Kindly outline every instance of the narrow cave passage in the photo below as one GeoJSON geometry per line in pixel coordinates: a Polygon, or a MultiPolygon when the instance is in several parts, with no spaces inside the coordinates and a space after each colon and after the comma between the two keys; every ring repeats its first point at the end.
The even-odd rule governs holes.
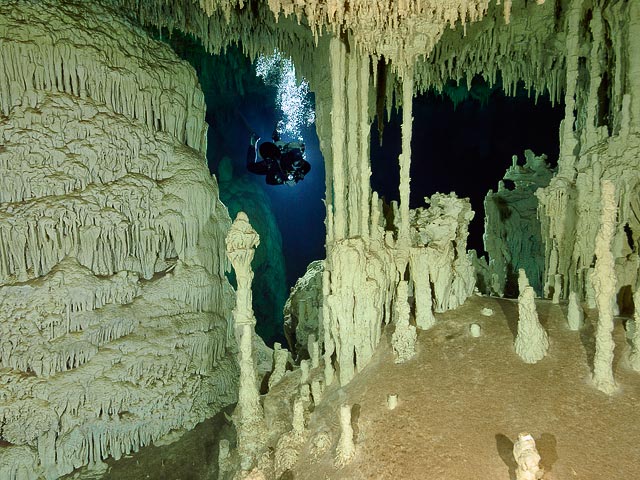
{"type": "MultiPolygon", "coordinates": [[[[295,186],[265,184],[265,177],[249,173],[245,167],[251,132],[255,132],[260,138],[260,143],[270,141],[275,126],[287,116],[282,105],[277,102],[278,86],[270,79],[256,75],[256,59],[252,62],[243,52],[241,45],[228,47],[223,55],[208,54],[199,43],[187,37],[173,35],[171,39],[172,48],[196,69],[207,106],[206,120],[209,126],[207,156],[209,169],[218,179],[221,200],[227,207],[232,220],[239,211],[245,211],[261,239],[253,261],[254,279],[253,307],[257,322],[256,330],[269,346],[277,341],[285,344],[282,311],[290,289],[299,277],[303,276],[309,263],[325,256],[324,248],[325,230],[324,222],[325,210],[323,202],[325,187],[324,165],[314,124],[301,124],[296,139],[291,132],[283,131],[282,138],[284,142],[299,140],[305,142],[305,158],[311,165],[311,171],[295,186]]],[[[308,93],[305,107],[313,112],[313,95],[308,93]]],[[[234,283],[233,272],[230,279],[234,283]]]]}
{"type": "MultiPolygon", "coordinates": [[[[470,197],[475,216],[470,225],[468,247],[480,253],[484,251],[482,239],[484,216],[483,202],[489,188],[495,190],[511,163],[513,154],[518,156],[520,166],[524,163],[523,150],[530,149],[537,155],[546,154],[552,167],[556,166],[559,149],[559,125],[563,115],[563,105],[552,105],[548,95],[541,95],[536,102],[520,84],[514,97],[506,96],[499,80],[495,86],[490,86],[477,76],[469,92],[465,87],[448,86],[441,96],[432,91],[414,97],[413,110],[414,115],[412,144],[410,208],[424,207],[424,198],[437,192],[444,193],[455,192],[460,197],[470,197]]],[[[381,145],[376,121],[372,126],[371,137],[372,174],[371,187],[389,202],[398,199],[399,172],[397,158],[400,153],[402,112],[394,110],[384,126],[381,145]]]]}

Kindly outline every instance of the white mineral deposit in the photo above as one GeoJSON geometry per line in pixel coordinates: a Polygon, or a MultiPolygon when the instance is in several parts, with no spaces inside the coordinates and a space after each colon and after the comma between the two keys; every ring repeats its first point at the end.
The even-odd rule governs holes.
{"type": "Polygon", "coordinates": [[[351,423],[351,405],[342,405],[339,410],[340,426],[341,429],[340,436],[336,450],[335,463],[339,466],[344,466],[352,460],[355,454],[355,446],[353,437],[354,433],[351,423]]]}
{"type": "Polygon", "coordinates": [[[515,351],[525,363],[536,363],[545,357],[549,346],[549,342],[547,333],[539,322],[536,308],[534,291],[531,286],[526,286],[518,298],[518,329],[516,338],[514,343],[515,351]]]}
{"type": "Polygon", "coordinates": [[[570,330],[576,331],[581,329],[584,324],[584,313],[579,301],[578,297],[576,293],[572,291],[569,295],[568,311],[567,316],[567,322],[570,330]]]}
{"type": "Polygon", "coordinates": [[[537,450],[535,441],[531,435],[527,433],[520,433],[513,447],[513,454],[517,464],[516,473],[516,480],[538,480],[543,477],[544,471],[538,466],[541,458],[537,450]]]}
{"type": "Polygon", "coordinates": [[[482,330],[480,325],[476,323],[472,323],[469,327],[469,332],[472,337],[476,338],[480,337],[481,333],[481,329],[482,330]]]}

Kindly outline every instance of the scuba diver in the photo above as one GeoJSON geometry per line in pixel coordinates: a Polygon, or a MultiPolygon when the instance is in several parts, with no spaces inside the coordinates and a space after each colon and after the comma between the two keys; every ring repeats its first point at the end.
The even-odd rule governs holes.
{"type": "Polygon", "coordinates": [[[272,135],[273,142],[263,142],[256,152],[256,145],[260,139],[255,133],[251,133],[250,144],[247,154],[247,169],[252,173],[266,176],[266,183],[270,185],[279,185],[286,184],[291,186],[301,181],[310,170],[312,166],[304,159],[305,143],[293,142],[285,143],[280,140],[280,135],[276,127],[272,135]],[[262,160],[258,161],[258,151],[262,160]]]}

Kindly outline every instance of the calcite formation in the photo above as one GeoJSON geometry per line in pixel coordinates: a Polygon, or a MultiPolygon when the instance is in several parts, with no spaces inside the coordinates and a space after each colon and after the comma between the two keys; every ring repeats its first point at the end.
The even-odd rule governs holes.
{"type": "Polygon", "coordinates": [[[447,195],[438,193],[424,199],[428,207],[410,210],[410,230],[411,238],[410,267],[411,277],[415,285],[416,323],[420,329],[425,323],[428,327],[433,324],[432,312],[428,311],[432,307],[434,312],[443,312],[460,306],[473,292],[475,285],[475,273],[469,256],[466,251],[469,223],[474,215],[468,199],[460,199],[453,193],[447,195]]]}
{"type": "Polygon", "coordinates": [[[569,298],[567,318],[569,329],[576,331],[583,327],[584,321],[584,313],[581,306],[576,293],[571,291],[569,298]]]}
{"type": "Polygon", "coordinates": [[[567,14],[565,114],[560,133],[560,154],[558,172],[547,187],[537,192],[543,239],[545,243],[545,282],[553,282],[556,274],[561,275],[564,295],[572,291],[591,302],[590,279],[596,247],[596,237],[600,228],[600,199],[602,195],[601,181],[605,179],[612,182],[617,193],[613,215],[618,217],[613,233],[611,250],[616,267],[616,293],[623,285],[636,285],[638,269],[629,268],[636,261],[639,224],[637,194],[639,186],[640,112],[637,93],[640,89],[640,80],[635,73],[639,69],[638,21],[640,11],[637,3],[594,5],[586,22],[587,6],[582,2],[573,2],[567,14]],[[622,272],[633,271],[632,278],[622,279],[622,272]],[[620,23],[623,17],[635,20],[620,23]]]}
{"type": "Polygon", "coordinates": [[[256,462],[263,449],[266,438],[266,427],[257,384],[257,373],[254,366],[253,344],[254,328],[256,321],[253,313],[251,283],[254,276],[250,265],[259,242],[259,236],[250,224],[245,212],[239,212],[230,229],[226,239],[226,251],[235,271],[237,280],[236,303],[233,311],[234,327],[239,346],[238,359],[240,374],[238,402],[234,411],[234,422],[236,426],[240,465],[243,471],[248,471],[256,462]]]}
{"type": "Polygon", "coordinates": [[[354,433],[351,423],[351,405],[342,405],[339,410],[339,414],[341,431],[340,436],[336,450],[335,463],[339,466],[344,466],[352,460],[355,454],[355,446],[353,438],[354,433]]]}
{"type": "MultiPolygon", "coordinates": [[[[636,307],[634,313],[634,330],[632,338],[632,347],[630,357],[630,361],[632,368],[636,371],[640,372],[640,308],[636,307]]],[[[640,305],[640,288],[634,292],[634,305],[640,305]]]]}
{"type": "Polygon", "coordinates": [[[240,211],[245,212],[252,222],[252,226],[260,236],[260,244],[256,249],[252,267],[254,274],[252,285],[253,289],[261,294],[253,296],[252,300],[257,322],[256,332],[268,342],[274,335],[277,327],[282,321],[282,309],[286,300],[286,286],[285,261],[282,250],[282,237],[276,221],[271,202],[265,190],[245,173],[244,175],[234,172],[230,157],[223,157],[218,168],[218,177],[220,199],[228,209],[232,219],[240,211]]]}
{"type": "Polygon", "coordinates": [[[601,201],[600,226],[596,240],[595,248],[596,260],[592,278],[595,291],[598,310],[598,321],[596,331],[596,349],[594,359],[593,381],[597,388],[607,394],[613,393],[617,389],[613,376],[613,359],[615,344],[612,335],[614,324],[613,302],[615,301],[615,293],[616,279],[614,267],[614,258],[610,248],[616,225],[616,211],[615,190],[614,183],[604,180],[601,189],[602,194],[601,201]]]}
{"type": "Polygon", "coordinates": [[[548,186],[554,172],[546,161],[546,155],[536,156],[531,150],[525,150],[525,165],[519,165],[517,156],[513,157],[512,165],[499,183],[497,192],[489,191],[484,199],[485,220],[484,247],[489,256],[489,274],[494,281],[487,285],[490,293],[501,296],[506,293],[516,297],[516,274],[521,267],[526,271],[530,284],[540,296],[543,290],[544,260],[544,247],[540,231],[540,223],[537,217],[538,201],[534,194],[537,189],[548,186]],[[506,182],[511,182],[512,188],[506,187],[506,182]]]}
{"type": "Polygon", "coordinates": [[[531,435],[527,433],[520,433],[514,445],[513,454],[517,464],[516,475],[516,480],[538,480],[543,477],[544,471],[538,466],[541,459],[536,447],[535,441],[531,435]]]}
{"type": "Polygon", "coordinates": [[[321,259],[309,264],[304,276],[298,279],[289,296],[284,308],[284,328],[288,343],[294,350],[296,358],[305,358],[310,355],[308,348],[308,339],[313,335],[317,338],[323,338],[324,334],[322,328],[322,306],[323,302],[322,289],[322,273],[324,269],[324,263],[321,259]]]}
{"type": "Polygon", "coordinates": [[[194,71],[167,48],[109,10],[94,3],[5,2],[0,5],[0,226],[0,478],[56,478],[86,464],[98,464],[110,455],[116,459],[152,443],[173,430],[189,429],[236,399],[238,365],[230,354],[236,345],[229,323],[234,294],[226,280],[223,240],[230,221],[202,155],[206,146],[203,97],[194,71]]]}
{"type": "Polygon", "coordinates": [[[516,352],[525,363],[536,363],[545,357],[549,346],[548,335],[542,326],[539,322],[535,304],[535,295],[532,286],[526,286],[518,298],[518,311],[519,315],[518,330],[514,345],[516,352]]]}
{"type": "Polygon", "coordinates": [[[416,341],[416,328],[409,323],[410,317],[410,307],[408,301],[408,285],[406,281],[401,281],[398,286],[395,306],[396,314],[395,330],[392,336],[392,344],[395,355],[395,363],[403,363],[410,359],[415,355],[416,351],[415,345],[416,341]]]}

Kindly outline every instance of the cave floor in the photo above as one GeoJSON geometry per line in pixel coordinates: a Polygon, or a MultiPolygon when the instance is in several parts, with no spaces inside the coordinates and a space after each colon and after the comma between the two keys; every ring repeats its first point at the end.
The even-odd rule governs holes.
{"type": "MultiPolygon", "coordinates": [[[[538,317],[550,336],[549,354],[535,366],[523,363],[512,349],[517,327],[517,301],[474,296],[457,310],[437,315],[437,325],[428,331],[418,333],[417,355],[405,364],[395,365],[390,342],[392,329],[388,327],[370,364],[344,389],[333,383],[308,419],[306,442],[294,467],[279,478],[286,480],[428,479],[433,480],[515,480],[515,463],[512,455],[513,441],[520,432],[530,432],[535,438],[547,480],[628,480],[640,478],[640,376],[627,366],[628,347],[621,318],[616,319],[614,374],[620,390],[610,398],[591,386],[590,373],[593,359],[595,311],[586,311],[586,326],[579,332],[568,331],[565,318],[566,306],[537,300],[538,317]],[[345,468],[335,468],[333,459],[339,435],[338,411],[341,404],[352,405],[357,454],[345,468]],[[331,448],[318,455],[311,454],[312,440],[325,431],[331,439],[331,448]],[[473,339],[467,331],[472,321],[482,325],[482,336],[473,339]],[[396,393],[399,399],[396,410],[387,410],[386,395],[396,393]],[[490,317],[480,315],[482,307],[492,308],[494,315],[490,317]]],[[[108,473],[83,471],[64,478],[116,480],[157,479],[176,480],[215,480],[217,476],[217,438],[231,438],[230,426],[221,413],[168,446],[150,446],[117,462],[108,458],[108,473]]],[[[297,390],[299,370],[288,374],[273,392],[297,390]]],[[[320,369],[311,375],[322,375],[320,369]]]]}
{"type": "Polygon", "coordinates": [[[517,301],[474,296],[457,310],[437,315],[438,325],[426,332],[418,332],[418,354],[405,364],[395,365],[388,330],[370,364],[344,389],[330,388],[309,421],[309,439],[321,431],[330,431],[334,444],[324,455],[312,457],[308,441],[295,467],[287,477],[302,480],[410,479],[479,480],[515,479],[515,463],[512,455],[513,441],[520,432],[529,432],[535,438],[547,480],[574,479],[587,480],[640,478],[640,376],[627,366],[628,347],[621,319],[616,320],[614,374],[620,390],[610,398],[591,386],[590,369],[593,359],[595,310],[586,312],[585,327],[579,332],[568,331],[565,320],[566,306],[537,301],[539,320],[549,333],[550,347],[548,355],[534,366],[523,363],[512,349],[517,327],[517,301]],[[333,464],[338,433],[338,404],[355,405],[352,421],[357,438],[355,459],[343,469],[336,469],[333,464]],[[482,325],[482,336],[474,339],[467,333],[471,322],[482,325]],[[391,412],[386,406],[386,396],[393,393],[398,395],[398,407],[391,412]],[[479,313],[484,306],[493,309],[494,315],[486,318],[479,313]]]}

